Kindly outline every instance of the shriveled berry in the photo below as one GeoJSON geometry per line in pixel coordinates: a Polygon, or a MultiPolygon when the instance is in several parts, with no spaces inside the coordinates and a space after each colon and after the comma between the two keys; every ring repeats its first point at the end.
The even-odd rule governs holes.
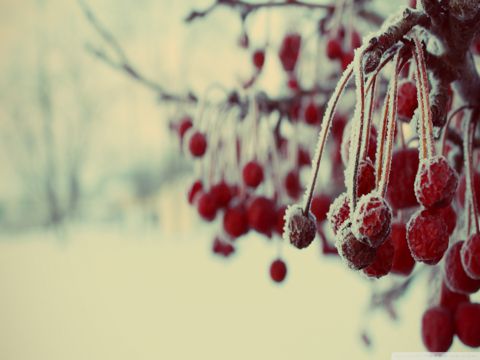
{"type": "Polygon", "coordinates": [[[406,80],[399,85],[398,92],[398,119],[405,122],[410,122],[418,105],[417,94],[415,82],[410,80],[406,80]]]}
{"type": "Polygon", "coordinates": [[[450,310],[453,314],[461,303],[470,301],[469,295],[461,294],[451,291],[445,283],[446,282],[442,282],[442,285],[440,295],[440,305],[450,310]]]}
{"type": "Polygon", "coordinates": [[[198,131],[195,131],[190,138],[189,143],[189,149],[191,154],[195,157],[201,157],[205,154],[207,147],[207,142],[206,138],[204,134],[198,131]]]}
{"type": "Polygon", "coordinates": [[[280,259],[276,259],[271,263],[270,268],[270,276],[272,280],[278,283],[283,282],[287,274],[287,269],[286,265],[284,261],[280,259]]]}
{"type": "Polygon", "coordinates": [[[272,200],[265,197],[259,196],[252,201],[248,207],[247,211],[248,223],[251,228],[258,232],[270,237],[275,226],[276,225],[277,217],[275,206],[275,204],[272,200]]]}
{"type": "Polygon", "coordinates": [[[223,224],[225,232],[233,238],[240,237],[248,232],[248,222],[247,213],[245,208],[242,203],[233,207],[227,208],[225,211],[223,219],[223,224]]]}
{"type": "Polygon", "coordinates": [[[453,342],[454,330],[454,323],[452,315],[448,309],[438,306],[429,309],[425,312],[422,318],[422,339],[425,346],[430,352],[447,352],[453,342]]]}
{"type": "Polygon", "coordinates": [[[391,272],[400,275],[406,276],[410,275],[415,265],[415,261],[412,256],[409,248],[407,242],[406,226],[402,223],[393,223],[390,236],[394,250],[393,262],[391,272]]]}
{"type": "Polygon", "coordinates": [[[214,254],[220,255],[224,257],[228,257],[234,253],[235,249],[233,245],[217,237],[216,237],[212,245],[212,250],[214,254]]]}
{"type": "Polygon", "coordinates": [[[419,205],[418,204],[414,189],[415,178],[418,171],[419,161],[419,154],[417,149],[411,148],[397,150],[392,157],[391,169],[386,196],[389,203],[394,209],[403,209],[419,205]]]}
{"type": "Polygon", "coordinates": [[[331,228],[334,234],[337,234],[342,226],[350,216],[350,202],[347,193],[343,193],[338,196],[330,206],[329,211],[327,214],[327,218],[329,222],[331,228]]]}
{"type": "Polygon", "coordinates": [[[305,109],[304,116],[305,122],[310,125],[317,125],[319,124],[321,119],[320,116],[320,112],[317,106],[314,101],[310,101],[307,105],[305,109]]]}
{"type": "Polygon", "coordinates": [[[285,36],[282,42],[281,46],[279,50],[279,56],[281,63],[283,67],[286,72],[291,72],[295,69],[299,55],[300,51],[301,43],[301,35],[297,33],[290,33],[285,36]]]}
{"type": "Polygon", "coordinates": [[[407,225],[407,242],[412,255],[415,260],[431,265],[438,263],[442,258],[448,247],[449,239],[447,225],[443,222],[442,218],[428,210],[421,210],[412,215],[407,225]]]}
{"type": "Polygon", "coordinates": [[[199,214],[204,220],[209,221],[213,221],[216,215],[217,209],[217,204],[214,196],[207,192],[200,195],[198,200],[197,209],[199,214]]]}
{"type": "Polygon", "coordinates": [[[446,206],[450,204],[455,194],[458,184],[458,176],[453,168],[448,163],[447,159],[443,156],[434,156],[427,159],[423,159],[420,163],[417,175],[415,181],[415,192],[418,202],[426,208],[438,208],[446,206]]]}
{"type": "Polygon", "coordinates": [[[249,187],[255,188],[259,186],[262,182],[264,178],[263,168],[258,162],[254,161],[249,161],[244,167],[242,173],[244,183],[249,187]]]}
{"type": "Polygon", "coordinates": [[[475,348],[480,347],[480,303],[463,303],[458,306],[455,316],[455,327],[456,333],[461,342],[468,346],[475,348]]]}
{"type": "Polygon", "coordinates": [[[285,178],[284,183],[287,194],[293,199],[298,199],[301,194],[302,194],[303,190],[300,180],[298,171],[294,170],[293,170],[289,172],[288,172],[285,178]]]}
{"type": "Polygon", "coordinates": [[[328,58],[332,60],[336,59],[340,59],[342,57],[343,51],[340,40],[337,38],[331,38],[327,41],[326,50],[326,54],[328,58]]]}
{"type": "Polygon", "coordinates": [[[315,238],[317,229],[315,219],[311,213],[305,214],[300,205],[292,205],[287,208],[285,216],[285,224],[283,238],[299,249],[307,248],[315,238]]]}
{"type": "Polygon", "coordinates": [[[350,226],[344,225],[336,237],[336,246],[339,254],[349,268],[355,270],[360,270],[365,268],[374,262],[375,258],[376,250],[362,242],[358,241],[351,231],[350,226]]]}
{"type": "Polygon", "coordinates": [[[265,59],[265,52],[263,49],[259,49],[255,51],[252,56],[252,61],[256,69],[259,71],[263,68],[264,63],[265,59]]]}
{"type": "Polygon", "coordinates": [[[317,222],[321,223],[326,220],[328,211],[331,203],[331,200],[329,196],[325,194],[321,194],[314,196],[311,203],[311,208],[310,210],[315,217],[317,222]]]}
{"type": "Polygon", "coordinates": [[[357,182],[357,187],[356,191],[357,193],[357,197],[361,197],[362,195],[366,195],[370,193],[375,187],[375,181],[376,183],[375,174],[375,170],[371,161],[368,157],[366,160],[361,160],[359,164],[357,182]]]}
{"type": "Polygon", "coordinates": [[[355,209],[352,219],[352,232],[359,241],[364,242],[371,247],[376,248],[380,246],[385,240],[389,234],[391,229],[391,219],[392,215],[391,210],[384,198],[375,193],[371,193],[360,198],[355,209]]]}
{"type": "Polygon", "coordinates": [[[464,241],[459,241],[451,246],[446,256],[444,269],[445,283],[452,291],[463,294],[470,294],[474,293],[480,289],[480,280],[475,280],[468,276],[463,267],[461,256],[461,249],[464,241]]]}
{"type": "Polygon", "coordinates": [[[196,198],[200,193],[203,189],[203,185],[202,181],[198,180],[191,185],[191,186],[188,192],[188,202],[191,204],[193,204],[196,198]]]}
{"type": "Polygon", "coordinates": [[[467,275],[473,279],[480,280],[480,234],[477,233],[470,236],[470,237],[463,245],[461,249],[461,258],[463,267],[467,275]]]}
{"type": "Polygon", "coordinates": [[[217,208],[223,208],[227,206],[230,202],[233,196],[233,190],[228,184],[223,181],[220,182],[212,186],[210,192],[211,194],[215,199],[217,206],[217,208]]]}
{"type": "Polygon", "coordinates": [[[383,243],[383,244],[378,247],[376,251],[375,258],[372,264],[363,269],[364,274],[370,277],[380,278],[386,275],[391,271],[393,262],[394,254],[394,249],[390,236],[383,243]]]}

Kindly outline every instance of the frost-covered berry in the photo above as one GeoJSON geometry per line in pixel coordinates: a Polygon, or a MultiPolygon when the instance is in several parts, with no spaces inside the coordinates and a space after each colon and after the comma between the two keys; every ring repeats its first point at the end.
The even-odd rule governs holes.
{"type": "Polygon", "coordinates": [[[339,254],[349,268],[355,270],[361,270],[372,264],[375,259],[376,249],[372,248],[364,243],[357,240],[351,231],[351,227],[346,224],[340,230],[336,237],[336,241],[335,245],[337,248],[339,254]]]}
{"type": "Polygon", "coordinates": [[[247,213],[245,208],[242,203],[233,207],[227,208],[225,211],[223,219],[223,224],[225,232],[233,238],[240,237],[248,232],[248,222],[247,213]]]}
{"type": "Polygon", "coordinates": [[[255,51],[252,56],[252,61],[256,69],[259,71],[262,69],[265,61],[265,52],[263,49],[259,49],[255,51]]]}
{"type": "Polygon", "coordinates": [[[476,280],[469,277],[465,271],[461,259],[461,249],[464,241],[459,241],[451,246],[445,258],[444,277],[446,284],[452,291],[463,294],[470,294],[474,293],[480,289],[480,280],[476,280]]]}
{"type": "Polygon", "coordinates": [[[270,268],[270,276],[272,280],[278,283],[283,282],[287,274],[287,267],[284,261],[280,259],[276,259],[271,263],[270,268]]]}
{"type": "Polygon", "coordinates": [[[415,82],[410,80],[406,80],[399,85],[398,90],[398,119],[405,122],[410,122],[418,105],[417,94],[415,82]]]}
{"type": "Polygon", "coordinates": [[[249,187],[254,188],[258,187],[262,182],[264,178],[263,168],[258,162],[254,161],[249,161],[243,168],[242,174],[245,185],[249,187]]]}
{"type": "Polygon", "coordinates": [[[446,282],[442,282],[442,285],[440,295],[440,300],[439,302],[441,306],[448,309],[454,314],[456,310],[461,303],[470,301],[469,296],[465,294],[461,294],[451,291],[445,283],[446,282]]]}
{"type": "Polygon", "coordinates": [[[359,164],[357,182],[357,187],[356,191],[357,193],[357,197],[361,197],[362,195],[366,195],[370,193],[375,187],[376,180],[375,177],[375,170],[371,160],[367,158],[366,160],[361,160],[359,164]]]}
{"type": "Polygon", "coordinates": [[[359,241],[364,242],[371,247],[376,248],[380,246],[385,240],[389,234],[391,229],[391,219],[392,215],[391,210],[384,198],[374,193],[373,193],[363,196],[359,200],[352,218],[352,232],[359,241]]]}
{"type": "Polygon", "coordinates": [[[350,216],[350,202],[347,193],[343,193],[338,196],[330,206],[329,212],[327,214],[327,218],[329,222],[331,228],[334,234],[337,234],[340,229],[346,221],[350,216]]]}
{"type": "Polygon", "coordinates": [[[288,172],[285,178],[284,183],[287,194],[293,199],[298,199],[301,194],[302,194],[303,190],[300,180],[298,171],[294,170],[288,172]]]}
{"type": "Polygon", "coordinates": [[[402,223],[393,223],[391,229],[390,237],[394,248],[394,252],[393,261],[391,272],[400,275],[406,276],[410,275],[415,265],[415,261],[412,256],[409,248],[407,242],[406,226],[402,223]]]}
{"type": "Polygon", "coordinates": [[[310,101],[307,105],[305,109],[304,116],[305,122],[310,125],[317,125],[319,124],[321,119],[320,117],[320,113],[318,108],[314,101],[310,101]]]}
{"type": "Polygon", "coordinates": [[[311,213],[305,214],[300,205],[292,205],[287,208],[285,215],[285,225],[283,234],[283,238],[299,249],[307,248],[315,238],[317,229],[315,219],[311,213]]]}
{"type": "Polygon", "coordinates": [[[363,269],[363,273],[369,277],[381,278],[386,275],[391,271],[393,262],[394,254],[394,248],[392,244],[391,238],[389,237],[376,250],[375,258],[372,264],[363,269]]]}
{"type": "Polygon", "coordinates": [[[189,149],[192,156],[197,157],[201,157],[205,154],[207,147],[207,142],[206,138],[204,134],[198,131],[195,131],[190,138],[189,143],[189,149]]]}
{"type": "Polygon", "coordinates": [[[247,212],[248,221],[249,227],[253,229],[258,232],[270,237],[275,226],[276,225],[277,217],[275,206],[275,204],[272,200],[265,197],[259,196],[252,201],[248,207],[247,212]]]}
{"type": "Polygon", "coordinates": [[[476,303],[461,303],[457,309],[455,316],[455,330],[458,337],[465,345],[475,348],[480,347],[480,304],[476,303]]]}
{"type": "Polygon", "coordinates": [[[217,209],[217,204],[214,196],[207,192],[200,195],[198,199],[197,208],[199,214],[204,220],[209,221],[213,221],[216,215],[217,209]]]}
{"type": "Polygon", "coordinates": [[[463,267],[466,273],[470,277],[474,279],[480,280],[480,234],[477,233],[472,235],[463,245],[461,249],[461,258],[463,267]]]}
{"type": "Polygon", "coordinates": [[[453,342],[454,330],[454,323],[452,315],[448,309],[438,306],[429,309],[425,312],[422,318],[422,339],[425,346],[430,352],[447,352],[453,342]]]}
{"type": "Polygon", "coordinates": [[[413,258],[417,261],[432,265],[437,264],[442,258],[448,247],[449,239],[447,225],[443,222],[442,218],[428,210],[420,210],[412,215],[407,225],[407,242],[413,258]]]}
{"type": "Polygon", "coordinates": [[[455,194],[458,184],[458,176],[453,168],[449,164],[447,160],[444,156],[434,156],[427,159],[423,159],[420,163],[417,175],[415,181],[415,192],[418,202],[426,208],[438,208],[446,206],[450,204],[455,194]]]}
{"type": "Polygon", "coordinates": [[[397,150],[392,157],[391,170],[388,185],[386,197],[390,205],[395,209],[403,209],[419,205],[418,204],[414,189],[415,178],[418,171],[419,161],[419,154],[417,149],[411,148],[397,150]]]}
{"type": "Polygon", "coordinates": [[[456,227],[457,215],[455,211],[451,205],[448,205],[448,206],[436,209],[431,210],[432,214],[439,215],[437,216],[441,217],[447,226],[448,234],[451,235],[456,227]]]}
{"type": "Polygon", "coordinates": [[[191,186],[188,192],[188,202],[191,204],[193,204],[196,198],[200,193],[203,189],[203,185],[202,181],[198,180],[191,185],[191,186]]]}
{"type": "Polygon", "coordinates": [[[329,209],[331,202],[331,200],[329,196],[325,194],[321,194],[314,196],[311,203],[311,208],[310,210],[315,217],[317,222],[321,223],[325,221],[327,217],[327,213],[329,209]]]}

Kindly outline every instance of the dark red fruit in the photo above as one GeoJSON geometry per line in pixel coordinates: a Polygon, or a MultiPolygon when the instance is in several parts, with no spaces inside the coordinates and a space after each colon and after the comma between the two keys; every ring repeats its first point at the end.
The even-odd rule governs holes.
{"type": "Polygon", "coordinates": [[[265,59],[265,53],[263,49],[259,49],[255,51],[252,56],[252,61],[256,69],[259,71],[263,68],[264,63],[265,59]]]}
{"type": "Polygon", "coordinates": [[[446,282],[442,282],[442,285],[440,295],[440,304],[441,306],[450,310],[452,314],[454,314],[459,305],[464,302],[469,302],[470,300],[468,295],[458,293],[451,291],[445,283],[446,282]]]}
{"type": "Polygon", "coordinates": [[[277,282],[278,283],[283,282],[287,274],[287,269],[286,265],[284,261],[280,259],[275,259],[277,260],[273,261],[270,267],[270,275],[273,281],[277,282]]]}
{"type": "Polygon", "coordinates": [[[249,227],[260,233],[264,234],[270,237],[274,228],[276,224],[277,219],[277,215],[275,207],[275,203],[270,199],[261,196],[256,198],[252,201],[248,207],[247,212],[248,221],[249,227]]]}
{"type": "Polygon", "coordinates": [[[390,236],[394,250],[393,262],[391,272],[400,275],[406,276],[410,275],[415,265],[415,261],[412,256],[409,248],[407,242],[406,226],[402,223],[393,223],[390,236]]]}
{"type": "Polygon", "coordinates": [[[350,226],[343,226],[338,235],[337,236],[336,246],[339,254],[349,268],[355,270],[360,270],[365,268],[374,262],[375,259],[376,249],[370,247],[364,243],[358,241],[351,231],[350,226]]]}
{"type": "Polygon", "coordinates": [[[447,226],[448,233],[450,236],[453,232],[456,226],[457,216],[455,211],[451,205],[445,207],[437,209],[432,209],[432,214],[439,215],[437,216],[441,217],[447,226]]]}
{"type": "Polygon", "coordinates": [[[438,306],[429,309],[425,312],[422,318],[422,339],[425,346],[430,352],[447,352],[453,342],[454,330],[454,323],[452,315],[449,310],[438,306]]]}
{"type": "Polygon", "coordinates": [[[410,122],[413,116],[414,112],[418,108],[417,94],[415,82],[410,80],[406,80],[399,85],[398,92],[398,119],[405,122],[410,122]]]}
{"type": "Polygon", "coordinates": [[[355,30],[353,30],[351,34],[351,41],[352,49],[355,49],[361,46],[362,44],[362,40],[360,34],[355,30]]]}
{"type": "Polygon", "coordinates": [[[223,208],[227,206],[230,202],[233,196],[233,189],[227,184],[223,181],[220,182],[212,186],[210,192],[211,194],[215,199],[217,206],[217,208],[223,208]]]}
{"type": "Polygon", "coordinates": [[[359,241],[363,242],[371,247],[376,248],[380,246],[385,240],[389,234],[391,229],[391,221],[392,215],[391,210],[384,198],[373,193],[361,197],[357,204],[352,220],[352,232],[359,241]]]}
{"type": "Polygon", "coordinates": [[[319,109],[318,108],[314,101],[310,101],[312,102],[309,102],[305,109],[304,115],[305,121],[307,124],[312,125],[318,125],[321,121],[319,109]]]}
{"type": "Polygon", "coordinates": [[[444,269],[445,273],[445,284],[453,291],[462,294],[472,294],[480,289],[480,280],[476,280],[469,277],[465,271],[461,259],[461,249],[464,241],[459,241],[451,246],[446,256],[444,269]]]}
{"type": "Polygon", "coordinates": [[[199,196],[198,200],[197,209],[199,214],[204,220],[209,221],[213,221],[216,215],[217,209],[217,204],[214,196],[213,196],[209,193],[204,193],[199,196]]]}
{"type": "Polygon", "coordinates": [[[357,182],[357,197],[361,197],[362,195],[366,195],[370,193],[375,187],[375,181],[376,183],[375,174],[375,169],[371,161],[367,158],[366,160],[361,160],[359,164],[357,182]]]}
{"type": "Polygon", "coordinates": [[[204,134],[198,131],[196,131],[191,137],[189,141],[189,149],[191,154],[195,157],[201,157],[205,154],[207,147],[207,142],[206,138],[204,134]]]}
{"type": "Polygon", "coordinates": [[[418,202],[426,208],[438,208],[446,206],[450,204],[455,194],[458,184],[458,177],[455,171],[448,163],[447,159],[443,156],[435,156],[428,159],[423,159],[420,163],[417,175],[415,181],[415,192],[418,202]]]}
{"type": "Polygon", "coordinates": [[[343,193],[335,199],[331,205],[328,214],[327,212],[327,217],[329,221],[330,226],[334,234],[337,234],[346,221],[350,216],[350,201],[346,193],[343,193]]]}
{"type": "Polygon", "coordinates": [[[419,154],[417,149],[411,148],[397,150],[392,157],[391,169],[386,197],[390,205],[395,209],[403,209],[419,205],[418,204],[414,189],[415,178],[418,171],[419,161],[419,154]]]}
{"type": "Polygon", "coordinates": [[[178,127],[178,133],[181,140],[183,140],[184,136],[188,129],[189,129],[193,126],[192,119],[189,117],[184,117],[180,122],[180,123],[178,127]]]}
{"type": "Polygon", "coordinates": [[[284,228],[285,222],[285,214],[287,207],[285,206],[281,206],[281,207],[277,209],[276,216],[277,216],[276,221],[275,232],[281,236],[282,236],[284,228]]]}
{"type": "Polygon", "coordinates": [[[461,258],[463,267],[466,273],[470,277],[474,279],[480,280],[480,234],[477,233],[471,236],[463,245],[461,249],[461,258]]]}
{"type": "Polygon", "coordinates": [[[301,147],[298,148],[297,157],[297,162],[299,167],[304,166],[310,166],[311,164],[311,159],[310,154],[308,151],[301,147]]]}
{"type": "Polygon", "coordinates": [[[381,244],[376,251],[375,258],[372,264],[363,269],[364,274],[370,277],[380,278],[386,275],[391,271],[393,262],[394,254],[394,248],[391,241],[390,237],[381,244]]]}
{"type": "Polygon", "coordinates": [[[196,198],[200,193],[203,189],[203,185],[201,181],[200,180],[196,180],[191,186],[188,192],[188,202],[191,204],[193,204],[196,198]]]}
{"type": "Polygon", "coordinates": [[[326,50],[326,54],[328,58],[332,60],[341,58],[343,53],[342,46],[340,40],[337,38],[331,38],[327,41],[326,50]]]}
{"type": "Polygon", "coordinates": [[[255,188],[259,186],[263,180],[264,178],[263,168],[262,167],[258,162],[254,161],[249,161],[244,167],[242,172],[243,178],[244,183],[249,187],[255,188]]]}
{"type": "Polygon", "coordinates": [[[233,245],[225,241],[220,239],[217,236],[214,241],[212,245],[212,249],[213,253],[226,257],[228,257],[235,252],[235,249],[233,245]]]}
{"type": "Polygon", "coordinates": [[[480,304],[476,303],[461,303],[458,308],[455,315],[455,327],[456,333],[459,339],[466,345],[475,348],[480,347],[480,304]]]}
{"type": "Polygon", "coordinates": [[[325,194],[321,194],[313,197],[310,210],[315,217],[317,222],[321,223],[326,220],[328,211],[331,203],[331,200],[329,196],[325,194]]]}
{"type": "Polygon", "coordinates": [[[291,72],[295,69],[299,55],[300,51],[301,43],[301,38],[300,34],[296,33],[292,33],[286,35],[283,40],[279,52],[279,56],[281,63],[283,67],[286,72],[291,72]]]}
{"type": "Polygon", "coordinates": [[[449,239],[447,225],[443,222],[442,218],[428,210],[421,210],[412,215],[407,225],[407,242],[412,255],[415,260],[431,265],[433,265],[439,262],[448,248],[449,239]]]}
{"type": "Polygon", "coordinates": [[[341,61],[341,66],[342,70],[345,70],[348,66],[354,59],[354,55],[353,51],[349,51],[342,54],[341,61]]]}
{"type": "Polygon", "coordinates": [[[307,248],[315,238],[317,229],[314,216],[310,213],[308,215],[304,214],[303,209],[298,205],[293,205],[288,208],[287,209],[285,217],[285,226],[283,238],[299,249],[307,248]]]}
{"type": "Polygon", "coordinates": [[[299,174],[297,171],[293,170],[289,172],[288,172],[285,178],[284,183],[287,194],[293,199],[298,199],[301,194],[302,194],[303,190],[303,189],[300,182],[299,174]]]}
{"type": "Polygon", "coordinates": [[[248,232],[248,221],[246,209],[242,204],[226,209],[224,215],[223,220],[223,224],[225,232],[233,238],[240,237],[248,232]]]}

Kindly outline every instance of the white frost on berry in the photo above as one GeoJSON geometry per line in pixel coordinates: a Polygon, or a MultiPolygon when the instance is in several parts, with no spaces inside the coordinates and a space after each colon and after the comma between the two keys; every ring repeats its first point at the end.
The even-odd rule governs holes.
{"type": "Polygon", "coordinates": [[[284,219],[283,238],[286,242],[290,242],[291,234],[290,235],[291,228],[289,225],[291,222],[293,217],[298,216],[303,216],[303,208],[298,204],[294,204],[288,206],[285,212],[284,219]]]}

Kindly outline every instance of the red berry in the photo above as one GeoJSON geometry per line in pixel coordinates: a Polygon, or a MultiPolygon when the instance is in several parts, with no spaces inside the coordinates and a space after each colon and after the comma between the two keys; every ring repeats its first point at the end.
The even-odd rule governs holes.
{"type": "Polygon", "coordinates": [[[413,116],[415,110],[417,109],[418,105],[416,86],[414,82],[409,80],[403,82],[399,85],[398,92],[398,119],[405,122],[410,122],[413,116]]]}
{"type": "Polygon", "coordinates": [[[427,208],[438,208],[446,206],[450,204],[455,194],[458,184],[458,177],[455,171],[448,163],[447,159],[443,156],[435,156],[428,159],[423,159],[420,163],[418,172],[415,181],[415,192],[418,202],[427,208]]]}
{"type": "Polygon", "coordinates": [[[273,281],[277,282],[278,283],[283,282],[287,274],[287,268],[285,262],[280,259],[275,259],[277,260],[273,261],[270,267],[270,275],[273,281]]]}
{"type": "Polygon", "coordinates": [[[263,67],[265,59],[265,51],[262,49],[258,49],[253,53],[252,60],[254,65],[259,72],[263,67]]]}
{"type": "Polygon", "coordinates": [[[391,219],[392,215],[391,210],[384,198],[377,195],[378,194],[371,193],[360,198],[355,209],[352,220],[352,232],[358,240],[365,243],[371,247],[376,248],[380,246],[385,240],[389,234],[391,229],[391,219]]]}
{"type": "Polygon", "coordinates": [[[357,187],[356,191],[357,193],[357,197],[361,197],[362,195],[366,195],[370,193],[375,187],[376,180],[375,175],[375,169],[371,161],[367,158],[366,160],[361,160],[359,164],[357,182],[357,187]]]}
{"type": "Polygon", "coordinates": [[[201,181],[200,180],[196,180],[191,186],[188,192],[188,202],[191,204],[193,204],[197,195],[203,190],[203,185],[201,181]]]}
{"type": "Polygon", "coordinates": [[[316,105],[315,102],[311,101],[312,102],[309,102],[305,109],[304,118],[305,118],[305,122],[310,125],[317,125],[319,124],[321,120],[319,110],[316,105]]]}
{"type": "Polygon", "coordinates": [[[370,277],[380,278],[386,275],[391,271],[394,257],[394,248],[391,241],[390,236],[377,249],[373,263],[363,269],[364,274],[370,277]]]}
{"type": "Polygon", "coordinates": [[[361,46],[362,44],[362,40],[360,34],[355,30],[353,30],[351,34],[351,41],[352,49],[355,49],[361,46]]]}
{"type": "Polygon", "coordinates": [[[463,245],[461,249],[461,258],[464,270],[468,276],[474,279],[480,280],[480,234],[477,233],[471,236],[463,245]]]}
{"type": "Polygon", "coordinates": [[[189,149],[191,154],[195,157],[201,157],[205,154],[207,147],[207,142],[206,138],[204,134],[198,131],[196,131],[191,137],[189,141],[189,149]]]}
{"type": "Polygon", "coordinates": [[[303,191],[303,189],[301,185],[299,175],[297,171],[293,170],[289,172],[288,172],[285,178],[284,183],[287,194],[293,199],[298,199],[299,197],[303,191]]]}
{"type": "Polygon", "coordinates": [[[210,192],[211,194],[215,199],[217,206],[217,208],[223,208],[227,206],[230,202],[233,196],[233,189],[227,184],[223,181],[220,182],[212,186],[210,192]]]}
{"type": "Polygon", "coordinates": [[[199,213],[199,214],[204,220],[209,221],[213,221],[216,215],[217,209],[217,204],[214,196],[213,196],[209,193],[204,193],[202,194],[201,194],[198,200],[197,209],[199,213]]]}
{"type": "Polygon", "coordinates": [[[213,243],[212,246],[212,251],[216,254],[226,257],[228,257],[235,252],[235,249],[232,244],[229,243],[217,237],[218,238],[215,238],[213,243]]]}
{"type": "Polygon", "coordinates": [[[391,169],[386,197],[389,203],[394,209],[404,209],[418,205],[414,190],[415,177],[418,171],[419,159],[419,154],[417,149],[411,148],[397,150],[392,157],[391,169]]]}
{"type": "Polygon", "coordinates": [[[284,228],[285,222],[285,214],[287,207],[285,206],[281,206],[281,207],[277,209],[276,216],[277,216],[276,221],[275,232],[281,236],[282,236],[284,228]]]}
{"type": "Polygon", "coordinates": [[[452,314],[447,309],[437,306],[429,309],[425,312],[422,318],[422,339],[425,346],[430,352],[447,352],[453,342],[454,330],[454,324],[452,314]]]}
{"type": "Polygon", "coordinates": [[[449,309],[453,314],[461,303],[470,301],[469,296],[464,294],[461,294],[451,291],[445,283],[446,282],[442,282],[442,285],[440,295],[440,305],[445,308],[449,309]]]}
{"type": "Polygon", "coordinates": [[[259,197],[255,198],[248,207],[247,212],[248,221],[249,227],[260,233],[264,234],[270,237],[272,233],[272,231],[276,224],[277,219],[277,215],[275,207],[275,203],[271,200],[265,197],[259,197]]]}
{"type": "Polygon", "coordinates": [[[430,265],[433,265],[439,262],[448,248],[449,239],[447,225],[443,222],[442,218],[428,210],[421,210],[412,215],[407,225],[407,239],[409,248],[414,259],[417,261],[423,262],[430,265]]]}
{"type": "Polygon", "coordinates": [[[178,129],[178,133],[181,141],[182,139],[183,141],[184,136],[188,129],[190,129],[193,125],[192,121],[190,117],[184,117],[180,122],[178,129]]]}
{"type": "Polygon", "coordinates": [[[348,197],[346,193],[343,193],[335,199],[333,203],[330,206],[329,212],[327,214],[327,218],[334,234],[337,234],[343,225],[350,216],[350,202],[348,197]]]}
{"type": "Polygon", "coordinates": [[[310,210],[315,217],[317,222],[317,223],[321,223],[325,221],[327,217],[327,213],[329,209],[331,202],[331,200],[329,196],[325,194],[321,194],[313,197],[311,204],[311,208],[310,210]]]}
{"type": "Polygon", "coordinates": [[[283,238],[299,249],[307,248],[315,238],[317,229],[314,216],[309,212],[308,215],[304,214],[303,209],[298,205],[291,205],[287,210],[285,216],[285,226],[283,238]]]}
{"type": "Polygon", "coordinates": [[[300,51],[301,43],[301,38],[300,34],[296,33],[292,33],[286,35],[283,40],[279,52],[279,57],[283,67],[286,72],[291,72],[295,69],[299,55],[300,51]]]}
{"type": "Polygon", "coordinates": [[[453,232],[456,226],[457,216],[455,211],[451,205],[441,208],[437,209],[433,209],[431,210],[432,214],[439,215],[437,216],[441,217],[447,226],[448,233],[450,236],[453,232]]]}
{"type": "Polygon", "coordinates": [[[308,151],[301,147],[298,148],[297,157],[297,162],[299,167],[302,166],[310,166],[311,164],[311,159],[310,154],[308,151]]]}
{"type": "Polygon", "coordinates": [[[350,226],[344,226],[337,235],[336,246],[339,254],[349,268],[355,270],[360,270],[372,264],[375,259],[376,249],[372,248],[364,243],[357,240],[351,231],[350,226]]]}
{"type": "Polygon", "coordinates": [[[392,223],[391,235],[390,235],[393,247],[394,247],[394,254],[392,267],[391,272],[397,274],[401,275],[406,276],[410,275],[415,265],[415,261],[412,256],[409,248],[407,242],[406,226],[402,223],[392,223]]]}
{"type": "Polygon", "coordinates": [[[343,53],[341,59],[341,66],[342,70],[345,70],[348,66],[354,59],[354,55],[353,51],[348,51],[350,52],[343,53]]]}
{"type": "Polygon", "coordinates": [[[255,161],[249,161],[244,167],[242,172],[244,184],[248,186],[254,188],[258,187],[261,183],[263,181],[264,177],[263,169],[259,163],[255,161]]]}
{"type": "Polygon", "coordinates": [[[461,342],[468,346],[475,348],[480,347],[480,304],[476,303],[461,303],[458,308],[455,315],[455,327],[456,333],[461,342]]]}
{"type": "Polygon", "coordinates": [[[343,53],[343,52],[340,40],[336,38],[330,38],[327,42],[326,49],[326,53],[328,58],[332,60],[336,59],[340,59],[343,53]]]}
{"type": "Polygon", "coordinates": [[[226,209],[224,215],[223,220],[223,224],[225,232],[233,238],[240,237],[248,232],[248,220],[246,211],[244,206],[242,204],[226,209]]]}
{"type": "Polygon", "coordinates": [[[461,259],[461,249],[464,241],[459,241],[451,246],[446,256],[445,263],[445,283],[452,291],[463,294],[470,294],[474,293],[480,289],[480,280],[476,280],[469,277],[465,271],[461,259]]]}

